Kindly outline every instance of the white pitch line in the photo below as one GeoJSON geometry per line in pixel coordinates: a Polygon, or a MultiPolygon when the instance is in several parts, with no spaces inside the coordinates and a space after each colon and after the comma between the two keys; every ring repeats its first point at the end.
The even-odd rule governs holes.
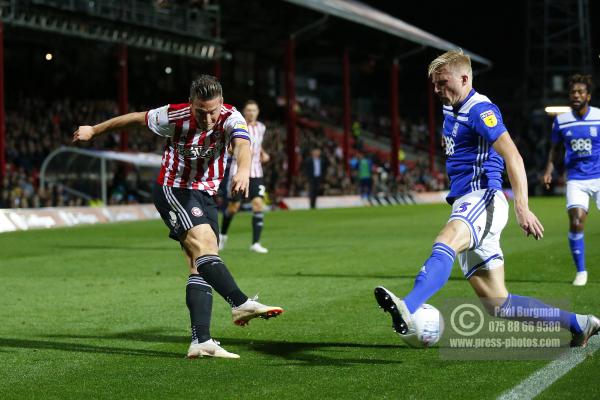
{"type": "Polygon", "coordinates": [[[594,336],[589,340],[587,348],[575,348],[570,350],[557,359],[551,362],[541,369],[532,374],[516,386],[500,395],[497,400],[532,399],[538,395],[571,370],[600,348],[600,337],[594,336]]]}

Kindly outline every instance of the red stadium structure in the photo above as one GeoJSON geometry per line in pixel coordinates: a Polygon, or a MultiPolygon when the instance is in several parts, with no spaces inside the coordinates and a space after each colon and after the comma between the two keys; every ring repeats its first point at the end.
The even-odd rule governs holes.
{"type": "MultiPolygon", "coordinates": [[[[58,5],[52,1],[41,0],[30,4],[11,3],[2,13],[2,22],[12,30],[57,34],[112,44],[116,49],[116,96],[119,114],[128,112],[131,99],[129,88],[135,80],[137,92],[143,68],[134,68],[140,50],[172,55],[204,63],[201,68],[222,77],[226,86],[234,82],[238,89],[243,82],[236,81],[245,61],[243,55],[236,64],[228,62],[239,50],[252,57],[253,52],[268,60],[270,56],[276,72],[282,76],[287,132],[287,186],[288,192],[299,172],[298,83],[300,69],[298,63],[325,53],[330,58],[339,57],[337,70],[331,73],[340,77],[335,90],[340,92],[343,165],[346,176],[351,176],[350,163],[354,150],[351,130],[354,110],[361,105],[355,99],[355,94],[368,89],[366,84],[355,81],[360,68],[374,68],[360,64],[367,58],[382,59],[388,79],[384,79],[390,94],[384,99],[390,106],[385,107],[390,126],[382,139],[389,144],[386,152],[392,176],[399,175],[399,154],[405,133],[401,131],[400,107],[404,110],[408,93],[401,94],[412,82],[407,80],[405,70],[410,65],[399,60],[432,55],[431,51],[447,50],[458,46],[358,1],[326,0],[289,0],[271,3],[273,13],[258,15],[256,2],[235,3],[235,7],[243,12],[221,12],[234,5],[228,1],[205,2],[203,8],[174,8],[161,16],[148,2],[134,1],[128,5],[111,2],[68,2],[58,5]],[[247,21],[246,15],[256,15],[255,21],[247,21]],[[87,25],[86,18],[94,19],[94,25],[87,25]],[[368,40],[371,46],[365,46],[359,40],[368,40]],[[315,46],[303,46],[310,40],[315,46]],[[364,47],[376,55],[364,53],[364,47]],[[203,20],[205,24],[196,24],[196,20],[203,20]]],[[[0,174],[4,175],[6,150],[4,111],[4,26],[0,25],[0,142],[0,174]]],[[[436,160],[436,135],[433,97],[426,96],[429,143],[427,147],[429,170],[434,172],[436,160]]],[[[120,132],[119,148],[122,152],[130,150],[129,133],[120,132]]],[[[491,61],[465,50],[478,65],[490,68],[491,61]]],[[[258,62],[252,62],[253,73],[258,83],[264,84],[258,62]]],[[[256,90],[240,90],[240,97],[262,89],[260,85],[256,90]]]]}

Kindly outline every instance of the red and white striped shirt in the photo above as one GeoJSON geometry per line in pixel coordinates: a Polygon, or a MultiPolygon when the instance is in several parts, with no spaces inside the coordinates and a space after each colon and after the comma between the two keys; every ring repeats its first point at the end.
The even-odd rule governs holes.
{"type": "Polygon", "coordinates": [[[223,104],[219,118],[212,129],[208,131],[202,131],[197,128],[197,124],[192,115],[190,104],[171,104],[148,111],[146,115],[146,124],[151,131],[160,136],[168,137],[163,156],[161,170],[157,180],[160,185],[181,188],[193,189],[206,191],[210,195],[215,195],[223,178],[228,155],[227,148],[231,140],[235,138],[242,138],[250,140],[247,129],[247,125],[242,115],[231,105],[223,104]]]}
{"type": "MultiPolygon", "coordinates": [[[[252,153],[250,173],[250,178],[259,178],[264,176],[261,160],[261,151],[265,133],[266,131],[266,126],[257,120],[254,125],[249,124],[247,125],[251,143],[251,153],[252,153]]],[[[233,177],[237,171],[237,164],[235,158],[231,158],[231,163],[229,177],[233,177]]]]}

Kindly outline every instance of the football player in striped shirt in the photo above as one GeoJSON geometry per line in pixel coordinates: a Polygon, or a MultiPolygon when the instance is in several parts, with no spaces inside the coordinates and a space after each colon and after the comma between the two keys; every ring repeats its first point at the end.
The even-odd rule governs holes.
{"type": "Polygon", "coordinates": [[[529,208],[527,179],[523,161],[505,126],[499,109],[489,99],[472,88],[472,72],[470,58],[461,51],[452,50],[441,55],[430,63],[428,72],[436,93],[443,104],[443,134],[447,158],[446,167],[450,180],[450,191],[446,199],[453,207],[448,221],[436,238],[430,255],[417,274],[413,288],[402,300],[381,285],[375,289],[375,297],[381,307],[392,316],[393,327],[402,338],[415,335],[416,331],[412,315],[432,296],[442,288],[449,278],[456,257],[464,275],[488,311],[497,317],[545,322],[559,325],[572,333],[571,347],[585,346],[589,338],[600,331],[600,320],[592,315],[581,315],[547,305],[534,298],[509,293],[504,278],[504,258],[500,243],[500,236],[508,220],[509,204],[502,190],[502,173],[505,167],[513,190],[516,220],[525,234],[541,240],[544,228],[529,208]]]}
{"type": "MultiPolygon", "coordinates": [[[[269,156],[264,150],[262,146],[266,130],[265,125],[257,120],[260,111],[257,102],[253,100],[248,100],[245,105],[243,111],[243,115],[246,121],[251,142],[251,147],[252,159],[250,171],[249,188],[249,198],[251,202],[253,214],[252,221],[252,243],[249,250],[258,253],[267,253],[268,249],[259,244],[264,222],[264,197],[266,188],[264,182],[264,176],[262,164],[269,161],[269,156]]],[[[219,249],[223,250],[228,238],[227,234],[232,220],[234,216],[239,210],[243,197],[242,193],[234,194],[232,191],[231,179],[237,171],[237,163],[235,158],[232,158],[229,171],[229,175],[227,195],[228,197],[228,205],[223,214],[223,218],[219,243],[219,249]]]]}
{"type": "Polygon", "coordinates": [[[568,237],[571,253],[577,270],[573,285],[578,286],[584,286],[587,282],[587,272],[585,262],[584,225],[588,214],[589,197],[592,197],[596,203],[596,207],[600,209],[600,109],[590,105],[593,83],[591,75],[577,75],[572,76],[569,83],[569,96],[571,111],[556,116],[553,124],[551,139],[552,143],[548,156],[548,161],[543,179],[547,189],[551,183],[554,166],[553,162],[557,146],[563,144],[565,148],[565,166],[567,170],[567,211],[569,218],[569,228],[568,237]]]}
{"type": "Polygon", "coordinates": [[[135,112],[116,117],[93,126],[81,126],[73,135],[73,141],[87,141],[108,131],[137,127],[146,127],[153,133],[166,138],[161,170],[153,192],[155,206],[170,231],[169,236],[180,243],[190,272],[186,288],[186,299],[191,321],[191,343],[186,356],[193,358],[204,356],[228,358],[240,358],[237,354],[226,351],[210,334],[213,289],[231,305],[233,323],[243,326],[256,317],[266,318],[275,317],[283,312],[282,308],[263,305],[254,298],[248,298],[237,285],[223,261],[218,254],[218,212],[214,198],[224,174],[228,147],[232,146],[234,155],[238,161],[237,173],[232,177],[232,192],[247,193],[251,161],[250,140],[245,120],[233,106],[224,103],[221,84],[214,76],[202,75],[191,83],[189,102],[182,104],[170,104],[144,112],[135,112]]]}

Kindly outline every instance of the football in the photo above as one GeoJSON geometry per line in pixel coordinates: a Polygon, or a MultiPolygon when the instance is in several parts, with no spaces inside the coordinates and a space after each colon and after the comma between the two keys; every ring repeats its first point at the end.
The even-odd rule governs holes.
{"type": "Polygon", "coordinates": [[[434,346],[441,339],[444,329],[444,322],[443,317],[437,308],[428,304],[424,304],[412,315],[416,333],[405,335],[399,335],[410,347],[423,348],[434,346]]]}

